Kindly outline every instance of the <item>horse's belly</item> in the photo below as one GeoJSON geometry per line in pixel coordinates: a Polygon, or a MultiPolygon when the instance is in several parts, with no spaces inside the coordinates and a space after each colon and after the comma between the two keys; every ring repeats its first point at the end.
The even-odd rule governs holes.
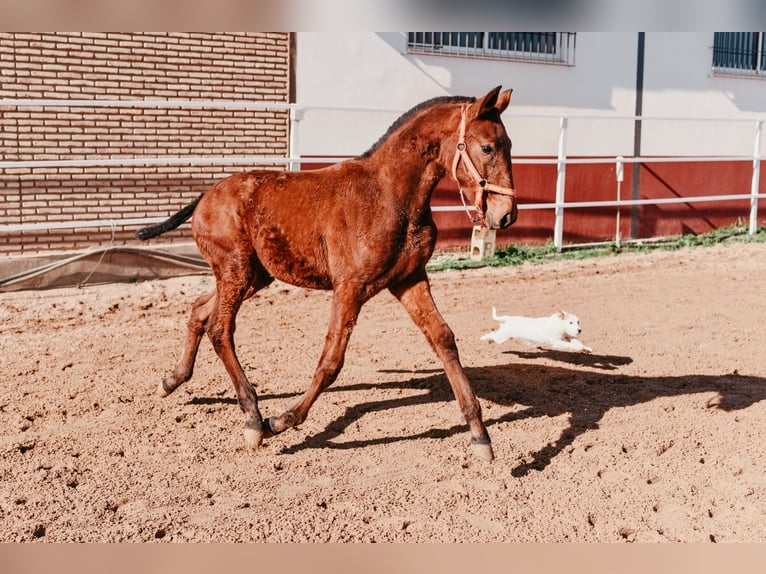
{"type": "Polygon", "coordinates": [[[327,290],[332,289],[332,283],[326,261],[324,261],[320,250],[314,250],[306,252],[296,250],[294,246],[278,237],[273,236],[259,241],[256,247],[256,252],[261,263],[271,276],[283,282],[306,288],[327,290]]]}
{"type": "Polygon", "coordinates": [[[270,274],[275,278],[283,282],[291,284],[299,287],[311,289],[328,290],[332,290],[332,284],[329,277],[320,273],[313,269],[305,268],[297,268],[293,265],[288,267],[282,266],[278,266],[271,268],[267,266],[266,267],[270,274]]]}

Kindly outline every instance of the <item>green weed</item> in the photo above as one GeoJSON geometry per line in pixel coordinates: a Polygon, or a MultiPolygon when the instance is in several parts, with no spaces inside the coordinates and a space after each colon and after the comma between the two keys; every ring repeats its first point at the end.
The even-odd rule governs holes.
{"type": "Polygon", "coordinates": [[[733,242],[746,243],[766,243],[766,227],[759,228],[753,235],[749,234],[746,226],[730,226],[700,235],[688,235],[648,240],[625,241],[619,247],[614,243],[609,243],[587,246],[565,246],[559,253],[551,241],[540,246],[515,244],[498,248],[493,256],[477,261],[470,258],[468,254],[435,256],[427,267],[428,271],[435,272],[451,269],[466,269],[482,267],[498,267],[520,265],[524,263],[540,263],[559,260],[576,260],[615,255],[633,252],[647,252],[660,249],[669,250],[676,250],[688,247],[708,247],[716,244],[733,242]]]}

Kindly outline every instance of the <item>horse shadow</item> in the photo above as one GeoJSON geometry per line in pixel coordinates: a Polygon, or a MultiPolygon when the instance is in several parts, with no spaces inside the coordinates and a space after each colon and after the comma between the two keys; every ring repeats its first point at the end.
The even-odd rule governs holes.
{"type": "MultiPolygon", "coordinates": [[[[526,358],[543,357],[561,362],[567,366],[556,366],[528,363],[508,363],[464,369],[480,401],[493,403],[492,416],[483,419],[491,434],[493,426],[534,417],[555,417],[567,414],[570,422],[555,442],[548,443],[513,469],[512,474],[517,477],[546,468],[557,456],[588,430],[597,429],[601,420],[611,409],[638,405],[658,398],[709,393],[717,394],[708,403],[708,407],[729,411],[741,410],[766,399],[766,378],[740,375],[736,372],[718,375],[645,376],[627,375],[614,372],[619,365],[629,364],[633,360],[626,357],[540,351],[535,353],[515,353],[526,358]],[[569,364],[589,366],[598,370],[573,369],[569,364]],[[515,408],[503,412],[502,407],[515,408]]],[[[393,414],[406,407],[456,401],[449,383],[441,368],[422,371],[401,371],[383,370],[382,374],[413,374],[411,378],[378,383],[338,384],[324,391],[360,393],[376,388],[390,389],[394,398],[349,404],[344,413],[328,423],[323,430],[299,443],[284,447],[280,453],[291,454],[307,449],[354,449],[426,438],[441,439],[467,432],[467,424],[456,424],[451,427],[426,429],[422,432],[405,436],[385,436],[339,442],[335,440],[350,426],[370,412],[389,411],[393,414]],[[419,390],[424,392],[402,396],[399,390],[419,390]]],[[[301,393],[260,394],[263,401],[292,399],[301,393]]],[[[196,398],[191,403],[206,404],[211,401],[237,403],[234,399],[214,399],[196,398]]]]}

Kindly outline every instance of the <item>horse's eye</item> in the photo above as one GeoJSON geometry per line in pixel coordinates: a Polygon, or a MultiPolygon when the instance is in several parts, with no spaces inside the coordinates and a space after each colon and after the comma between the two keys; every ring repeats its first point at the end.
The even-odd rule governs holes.
{"type": "Polygon", "coordinates": [[[486,154],[490,154],[492,153],[492,149],[491,146],[485,145],[484,144],[481,148],[482,152],[486,154]]]}

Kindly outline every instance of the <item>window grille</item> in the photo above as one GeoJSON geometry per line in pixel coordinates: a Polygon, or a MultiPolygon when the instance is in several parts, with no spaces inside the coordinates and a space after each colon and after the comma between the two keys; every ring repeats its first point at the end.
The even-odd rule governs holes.
{"type": "Polygon", "coordinates": [[[555,64],[573,66],[574,62],[576,33],[562,32],[408,32],[407,53],[505,60],[555,64]]]}
{"type": "Polygon", "coordinates": [[[713,71],[732,74],[766,76],[766,51],[763,46],[766,39],[766,32],[715,32],[713,47],[713,71]]]}

